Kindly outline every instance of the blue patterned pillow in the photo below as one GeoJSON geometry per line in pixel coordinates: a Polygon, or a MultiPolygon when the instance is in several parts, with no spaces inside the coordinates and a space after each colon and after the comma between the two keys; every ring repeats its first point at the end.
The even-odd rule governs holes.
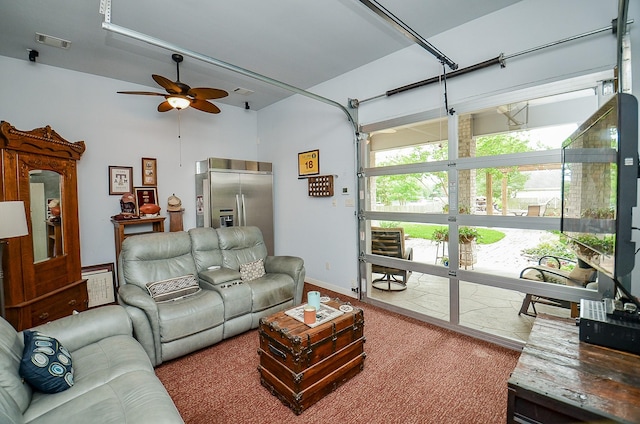
{"type": "Polygon", "coordinates": [[[20,376],[36,390],[45,393],[57,393],[63,391],[74,385],[72,361],[70,353],[54,338],[47,336],[35,331],[26,330],[24,333],[24,342],[25,346],[19,370],[20,376]]]}

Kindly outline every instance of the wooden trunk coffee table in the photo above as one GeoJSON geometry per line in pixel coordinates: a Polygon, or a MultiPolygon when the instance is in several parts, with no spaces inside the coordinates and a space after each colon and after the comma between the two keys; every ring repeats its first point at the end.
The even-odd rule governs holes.
{"type": "Polygon", "coordinates": [[[298,414],[330,393],[342,384],[363,370],[365,356],[364,349],[364,317],[363,310],[335,299],[322,302],[337,310],[343,309],[343,314],[313,328],[286,314],[286,310],[260,320],[259,328],[260,346],[258,350],[260,361],[258,368],[262,385],[298,414]]]}

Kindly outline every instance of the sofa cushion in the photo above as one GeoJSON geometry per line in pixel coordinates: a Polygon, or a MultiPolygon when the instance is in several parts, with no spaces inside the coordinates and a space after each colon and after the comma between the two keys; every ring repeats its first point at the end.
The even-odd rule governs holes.
{"type": "Polygon", "coordinates": [[[265,259],[267,255],[267,250],[263,240],[262,234],[259,228],[250,226],[244,227],[222,227],[217,229],[219,242],[223,260],[222,266],[233,269],[239,270],[241,264],[251,262],[260,259],[265,259]]]}
{"type": "Polygon", "coordinates": [[[153,299],[157,302],[163,302],[175,300],[197,293],[200,289],[197,278],[193,275],[187,275],[179,277],[153,282],[146,283],[146,287],[153,299]]]}
{"type": "Polygon", "coordinates": [[[258,312],[267,309],[293,299],[295,294],[295,286],[293,278],[286,274],[272,273],[246,283],[252,288],[252,312],[258,312]]]}
{"type": "Polygon", "coordinates": [[[23,332],[25,345],[19,371],[20,375],[35,389],[44,393],[56,393],[64,391],[73,386],[73,370],[71,354],[67,350],[59,341],[53,338],[34,331],[27,330],[23,332]]]}
{"type": "Polygon", "coordinates": [[[192,248],[192,252],[198,272],[202,272],[210,267],[215,265],[220,266],[222,263],[222,253],[221,255],[218,239],[218,235],[216,229],[209,227],[191,228],[188,232],[191,239],[192,248]]]}
{"type": "Polygon", "coordinates": [[[261,277],[265,275],[265,271],[263,259],[259,259],[248,263],[240,264],[240,270],[241,279],[245,281],[249,281],[254,280],[261,277]]]}
{"type": "Polygon", "coordinates": [[[158,307],[161,343],[166,343],[221,325],[224,321],[224,307],[221,296],[217,292],[210,290],[201,290],[201,291],[185,299],[180,299],[173,302],[159,303],[158,307]]]}
{"type": "Polygon", "coordinates": [[[153,368],[149,358],[138,342],[129,335],[115,335],[100,340],[72,352],[74,368],[74,386],[69,389],[54,396],[35,392],[30,406],[25,416],[29,421],[39,417],[47,417],[51,410],[67,405],[74,399],[92,392],[115,379],[140,371],[152,372],[153,368]]]}
{"type": "Polygon", "coordinates": [[[24,347],[22,341],[23,337],[17,333],[15,329],[5,320],[0,317],[0,389],[4,389],[13,400],[18,407],[21,413],[28,408],[32,398],[32,388],[19,376],[19,369],[24,347]]]}
{"type": "Polygon", "coordinates": [[[197,276],[197,270],[191,251],[191,241],[189,235],[185,232],[166,232],[137,235],[125,238],[119,258],[119,272],[122,277],[118,279],[129,284],[134,284],[146,290],[146,283],[192,274],[197,276]]]}
{"type": "MultiPolygon", "coordinates": [[[[152,370],[136,370],[116,377],[88,391],[83,392],[63,403],[59,403],[48,410],[45,414],[34,416],[30,408],[25,415],[25,421],[31,424],[69,423],[90,423],[99,422],[105,424],[111,424],[134,423],[138,424],[165,423],[183,423],[180,415],[167,392],[152,370]]],[[[59,395],[42,395],[55,398],[59,395]]],[[[75,387],[64,393],[74,391],[75,387]]]]}
{"type": "Polygon", "coordinates": [[[20,424],[24,423],[22,412],[18,406],[15,401],[6,390],[2,387],[0,387],[0,423],[7,424],[20,424]]]}
{"type": "Polygon", "coordinates": [[[576,281],[585,285],[589,282],[594,280],[594,274],[596,273],[595,269],[591,268],[581,268],[577,266],[569,273],[568,278],[576,281]]]}

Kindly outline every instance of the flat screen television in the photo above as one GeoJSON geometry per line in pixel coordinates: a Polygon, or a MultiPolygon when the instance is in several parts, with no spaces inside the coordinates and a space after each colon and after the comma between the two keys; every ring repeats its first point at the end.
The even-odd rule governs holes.
{"type": "Polygon", "coordinates": [[[635,244],[632,240],[632,208],[636,206],[638,172],[638,107],[636,98],[630,94],[618,93],[602,106],[588,119],[562,144],[562,163],[563,171],[561,232],[569,238],[579,258],[614,281],[619,288],[628,295],[631,291],[631,273],[635,264],[635,244]]]}

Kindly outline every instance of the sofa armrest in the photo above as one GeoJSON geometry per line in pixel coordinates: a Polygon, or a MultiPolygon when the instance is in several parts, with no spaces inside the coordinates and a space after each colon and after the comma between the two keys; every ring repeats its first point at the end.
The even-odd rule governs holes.
{"type": "Polygon", "coordinates": [[[204,281],[210,284],[215,285],[227,282],[241,279],[240,271],[228,268],[222,267],[217,269],[207,270],[200,272],[198,275],[201,281],[204,281]]]}
{"type": "Polygon", "coordinates": [[[109,305],[85,311],[58,319],[49,323],[34,327],[32,329],[57,339],[70,351],[74,351],[108,337],[118,335],[132,335],[132,323],[127,313],[121,306],[115,305],[109,305]]]}
{"type": "Polygon", "coordinates": [[[294,302],[296,306],[301,303],[304,285],[305,271],[303,258],[291,256],[267,256],[264,261],[265,271],[267,273],[281,273],[290,275],[293,279],[296,285],[294,302]]]}
{"type": "Polygon", "coordinates": [[[121,305],[125,306],[127,312],[133,322],[133,331],[136,338],[146,350],[154,366],[159,365],[159,358],[161,358],[161,350],[159,320],[159,316],[157,304],[148,293],[138,286],[131,284],[121,285],[118,291],[118,300],[121,305]],[[145,318],[147,322],[143,322],[145,318]]]}

